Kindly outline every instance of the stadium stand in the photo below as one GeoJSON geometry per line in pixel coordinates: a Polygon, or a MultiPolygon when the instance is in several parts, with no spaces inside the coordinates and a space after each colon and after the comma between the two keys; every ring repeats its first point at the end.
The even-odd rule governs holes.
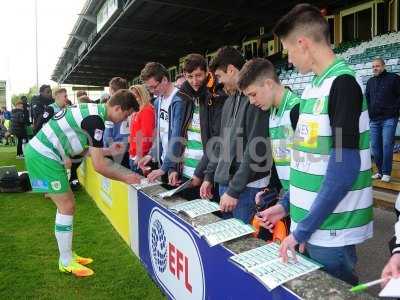
{"type": "MultiPolygon", "coordinates": [[[[371,61],[376,57],[380,57],[384,59],[386,63],[386,69],[391,72],[400,73],[400,66],[398,63],[400,56],[400,36],[399,32],[396,32],[374,37],[372,40],[363,42],[354,47],[349,48],[345,51],[337,55],[347,61],[348,61],[362,80],[364,86],[369,78],[372,76],[372,65],[371,61]]],[[[295,70],[284,70],[282,67],[279,77],[282,83],[292,88],[296,93],[301,94],[306,86],[312,79],[312,74],[301,75],[295,70]]]]}

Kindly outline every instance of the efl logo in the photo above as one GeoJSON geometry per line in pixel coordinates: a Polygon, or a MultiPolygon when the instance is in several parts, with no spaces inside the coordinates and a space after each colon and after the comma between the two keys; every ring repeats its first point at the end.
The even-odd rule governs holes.
{"type": "Polygon", "coordinates": [[[173,299],[180,299],[184,300],[191,299],[204,299],[205,290],[203,266],[200,255],[194,240],[190,232],[184,227],[158,208],[154,208],[151,213],[149,224],[149,249],[154,272],[158,280],[173,299]]]}

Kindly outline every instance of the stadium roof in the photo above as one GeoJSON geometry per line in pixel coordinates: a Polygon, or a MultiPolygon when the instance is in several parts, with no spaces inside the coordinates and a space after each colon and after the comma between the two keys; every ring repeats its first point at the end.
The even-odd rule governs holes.
{"type": "MultiPolygon", "coordinates": [[[[248,38],[258,36],[261,27],[265,27],[265,35],[270,34],[270,30],[279,17],[285,13],[296,4],[304,1],[242,0],[224,0],[214,1],[192,0],[121,0],[88,0],[85,4],[53,72],[52,79],[60,83],[95,85],[105,86],[112,77],[119,76],[131,79],[138,74],[147,61],[158,61],[167,66],[176,65],[179,59],[190,52],[210,53],[225,44],[238,45],[248,38]],[[114,7],[118,2],[118,8],[114,7]]],[[[324,1],[308,1],[333,11],[355,1],[346,0],[328,0],[324,1]]]]}

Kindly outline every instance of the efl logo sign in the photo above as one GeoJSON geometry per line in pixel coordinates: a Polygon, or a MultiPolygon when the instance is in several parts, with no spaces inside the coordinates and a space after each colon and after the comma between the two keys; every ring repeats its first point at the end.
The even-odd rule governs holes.
{"type": "Polygon", "coordinates": [[[157,208],[153,208],[150,216],[149,227],[149,248],[153,270],[158,280],[173,299],[180,299],[184,300],[191,299],[204,299],[205,294],[204,273],[201,258],[196,244],[190,232],[184,227],[169,216],[157,208]]]}

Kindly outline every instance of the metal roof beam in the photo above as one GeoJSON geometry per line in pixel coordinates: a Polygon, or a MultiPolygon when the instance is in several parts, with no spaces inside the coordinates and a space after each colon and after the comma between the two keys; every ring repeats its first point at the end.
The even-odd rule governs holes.
{"type": "Polygon", "coordinates": [[[204,40],[217,40],[217,37],[204,32],[200,32],[197,30],[186,30],[182,28],[175,28],[169,25],[167,26],[159,26],[149,23],[145,24],[141,23],[130,23],[129,26],[117,26],[113,27],[117,30],[120,30],[142,32],[150,33],[182,39],[187,40],[194,40],[192,39],[199,40],[197,39],[204,40]]]}
{"type": "Polygon", "coordinates": [[[111,72],[116,72],[129,73],[133,71],[131,69],[123,68],[119,68],[111,66],[101,66],[95,65],[85,64],[77,67],[77,70],[80,71],[88,71],[101,72],[104,70],[111,72]]]}
{"type": "Polygon", "coordinates": [[[89,23],[96,24],[97,24],[97,20],[96,16],[89,14],[77,14],[80,16],[85,20],[89,22],[89,23]]]}
{"type": "Polygon", "coordinates": [[[216,4],[218,1],[206,1],[198,0],[194,1],[178,0],[141,0],[145,2],[163,5],[192,10],[196,10],[200,11],[214,14],[219,15],[225,15],[233,17],[246,19],[257,20],[266,20],[268,11],[263,12],[261,11],[250,10],[244,7],[240,7],[240,9],[231,5],[227,5],[227,2],[225,2],[221,5],[216,4]]]}

